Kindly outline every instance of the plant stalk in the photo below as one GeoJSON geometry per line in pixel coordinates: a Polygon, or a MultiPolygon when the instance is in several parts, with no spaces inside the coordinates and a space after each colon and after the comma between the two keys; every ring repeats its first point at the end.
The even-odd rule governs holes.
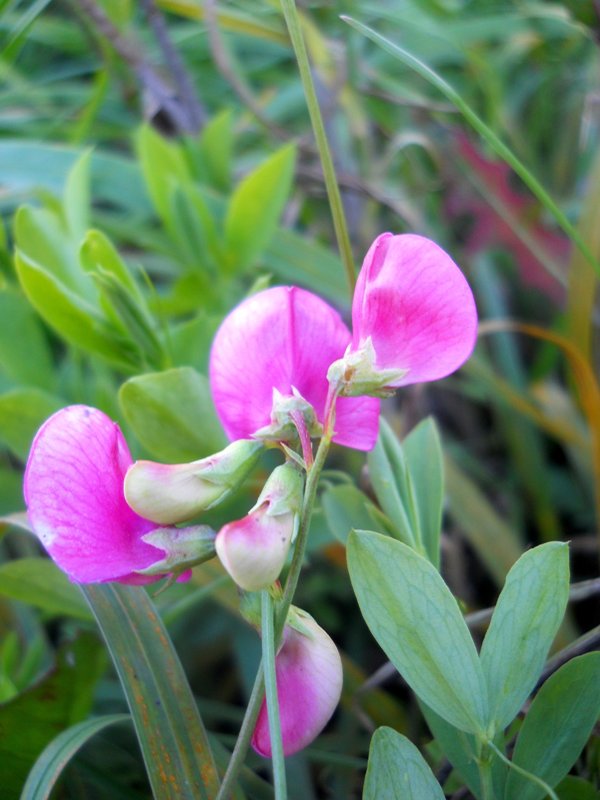
{"type": "Polygon", "coordinates": [[[262,590],[261,595],[262,658],[263,665],[269,732],[271,744],[274,788],[275,792],[275,800],[286,800],[287,796],[285,763],[280,722],[275,660],[277,651],[275,637],[273,600],[268,590],[262,590]]]}

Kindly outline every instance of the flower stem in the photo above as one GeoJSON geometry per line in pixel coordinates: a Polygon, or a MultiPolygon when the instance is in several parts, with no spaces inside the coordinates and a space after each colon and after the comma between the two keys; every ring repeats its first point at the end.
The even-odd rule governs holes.
{"type": "Polygon", "coordinates": [[[321,161],[329,203],[331,210],[336,237],[351,294],[353,292],[355,281],[355,270],[348,230],[332,158],[314,85],[295,0],[281,0],[281,5],[296,58],[315,138],[321,161]]]}
{"type": "Polygon", "coordinates": [[[280,722],[275,660],[276,652],[276,647],[274,625],[274,611],[272,598],[268,590],[263,590],[261,594],[262,660],[264,667],[264,679],[266,695],[269,732],[271,744],[275,800],[286,800],[287,796],[285,763],[280,722]]]}
{"type": "Polygon", "coordinates": [[[491,761],[487,758],[481,758],[478,762],[478,767],[481,785],[482,796],[482,800],[495,800],[495,796],[493,786],[491,766],[491,761]]]}
{"type": "MultiPolygon", "coordinates": [[[[283,597],[277,608],[274,623],[274,650],[277,651],[287,616],[298,582],[303,562],[318,483],[330,446],[333,433],[333,423],[335,412],[335,394],[332,395],[324,425],[325,433],[319,444],[314,461],[307,471],[307,478],[298,535],[296,539],[294,554],[286,582],[283,597]]],[[[264,656],[257,673],[242,725],[216,800],[229,800],[239,772],[242,768],[259,713],[264,694],[264,656]]]]}

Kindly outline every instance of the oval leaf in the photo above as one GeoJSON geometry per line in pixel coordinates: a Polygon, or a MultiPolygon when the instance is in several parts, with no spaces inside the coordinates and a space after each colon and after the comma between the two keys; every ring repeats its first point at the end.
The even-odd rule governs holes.
{"type": "MultiPolygon", "coordinates": [[[[600,651],[577,657],[568,662],[546,681],[535,698],[521,728],[513,756],[514,763],[541,778],[553,788],[567,773],[579,755],[589,737],[600,714],[600,651]]],[[[505,800],[540,800],[545,796],[543,789],[512,771],[506,785],[505,800]]]]}
{"type": "Polygon", "coordinates": [[[485,732],[488,712],[486,687],[474,644],[454,597],[432,564],[409,547],[391,538],[363,531],[352,533],[349,538],[348,557],[350,576],[363,615],[372,633],[384,651],[417,695],[447,721],[459,729],[472,733],[485,732]]]}
{"type": "Polygon", "coordinates": [[[568,599],[569,581],[568,547],[565,543],[551,542],[527,551],[510,570],[494,611],[491,622],[481,649],[481,663],[487,683],[493,721],[498,731],[507,726],[516,715],[538,680],[546,657],[564,614],[568,599]]]}
{"type": "Polygon", "coordinates": [[[377,729],[372,738],[365,784],[363,792],[363,800],[425,800],[444,800],[444,794],[427,763],[417,748],[404,736],[387,727],[377,729]]]}

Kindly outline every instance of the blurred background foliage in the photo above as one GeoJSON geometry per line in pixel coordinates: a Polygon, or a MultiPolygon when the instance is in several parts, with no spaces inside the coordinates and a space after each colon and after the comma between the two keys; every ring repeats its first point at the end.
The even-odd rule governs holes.
{"type": "MultiPolygon", "coordinates": [[[[0,514],[22,512],[22,470],[35,430],[49,414],[68,403],[94,404],[120,422],[135,455],[177,462],[208,455],[224,444],[205,376],[212,334],[227,311],[248,293],[275,283],[296,283],[319,293],[348,315],[350,295],[336,246],[319,162],[297,68],[277,1],[221,2],[211,0],[1,0],[0,16],[0,514]]],[[[446,499],[442,545],[443,573],[468,612],[492,605],[509,566],[529,545],[554,539],[570,540],[575,581],[597,577],[600,498],[600,392],[597,381],[597,270],[563,232],[549,204],[538,200],[434,83],[339,19],[346,14],[379,32],[443,78],[547,191],[574,226],[594,259],[600,257],[600,88],[598,46],[600,23],[594,3],[517,0],[337,0],[306,2],[300,5],[313,74],[336,165],[357,265],[378,232],[423,232],[449,250],[468,276],[477,298],[483,330],[475,355],[459,374],[435,385],[410,387],[385,405],[390,428],[402,437],[430,413],[440,426],[445,456],[446,499]]],[[[6,799],[18,797],[26,775],[47,741],[88,715],[126,712],[125,700],[80,593],[9,520],[0,539],[0,781],[6,799]]],[[[388,724],[424,745],[429,737],[417,707],[396,676],[375,672],[385,661],[361,620],[345,568],[344,542],[351,526],[390,529],[362,455],[337,449],[331,459],[313,526],[310,557],[297,600],[331,633],[345,656],[343,705],[318,743],[289,761],[292,798],[359,797],[371,733],[377,725],[388,724]]],[[[189,676],[207,727],[231,748],[258,661],[259,639],[238,617],[236,590],[212,562],[155,599],[189,676]]],[[[149,792],[132,729],[123,722],[95,737],[69,765],[55,798],[145,798],[149,792]]],[[[594,797],[600,769],[600,739],[594,735],[559,797],[594,797]]],[[[598,621],[593,587],[573,608],[557,647],[570,647],[598,621]]],[[[265,458],[243,493],[211,515],[213,525],[245,513],[270,468],[265,458]]],[[[247,796],[269,797],[269,787],[257,779],[247,796]]],[[[431,762],[444,771],[432,746],[431,762]]]]}

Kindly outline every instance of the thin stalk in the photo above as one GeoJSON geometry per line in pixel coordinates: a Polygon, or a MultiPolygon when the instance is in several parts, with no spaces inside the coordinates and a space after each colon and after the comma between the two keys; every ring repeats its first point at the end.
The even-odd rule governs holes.
{"type": "Polygon", "coordinates": [[[296,58],[323,171],[326,189],[333,220],[334,228],[351,295],[355,284],[355,270],[347,224],[333,162],[311,72],[310,65],[301,29],[300,19],[296,7],[295,0],[281,0],[281,5],[296,58]]]}
{"type": "Polygon", "coordinates": [[[274,624],[274,611],[272,598],[268,590],[263,590],[261,594],[262,659],[264,667],[264,676],[269,732],[271,744],[271,757],[273,769],[273,778],[276,800],[286,800],[287,796],[285,763],[280,722],[275,660],[276,652],[276,646],[274,624]]]}
{"type": "Polygon", "coordinates": [[[546,794],[552,800],[558,800],[558,797],[551,787],[547,783],[537,776],[520,767],[510,760],[497,748],[493,742],[489,741],[488,745],[494,752],[507,766],[533,783],[537,784],[546,794]]]}
{"type": "MultiPolygon", "coordinates": [[[[286,619],[298,582],[303,562],[318,482],[331,444],[335,414],[335,392],[331,391],[328,401],[324,432],[311,467],[307,469],[307,478],[298,535],[296,540],[294,553],[286,581],[283,597],[278,606],[274,624],[275,651],[277,650],[286,619]]],[[[240,770],[242,768],[256,723],[264,695],[264,659],[259,667],[242,725],[216,800],[229,800],[240,770]]]]}
{"type": "Polygon", "coordinates": [[[481,785],[482,796],[482,800],[495,800],[493,785],[491,766],[491,762],[487,759],[478,760],[478,767],[481,785]]]}

